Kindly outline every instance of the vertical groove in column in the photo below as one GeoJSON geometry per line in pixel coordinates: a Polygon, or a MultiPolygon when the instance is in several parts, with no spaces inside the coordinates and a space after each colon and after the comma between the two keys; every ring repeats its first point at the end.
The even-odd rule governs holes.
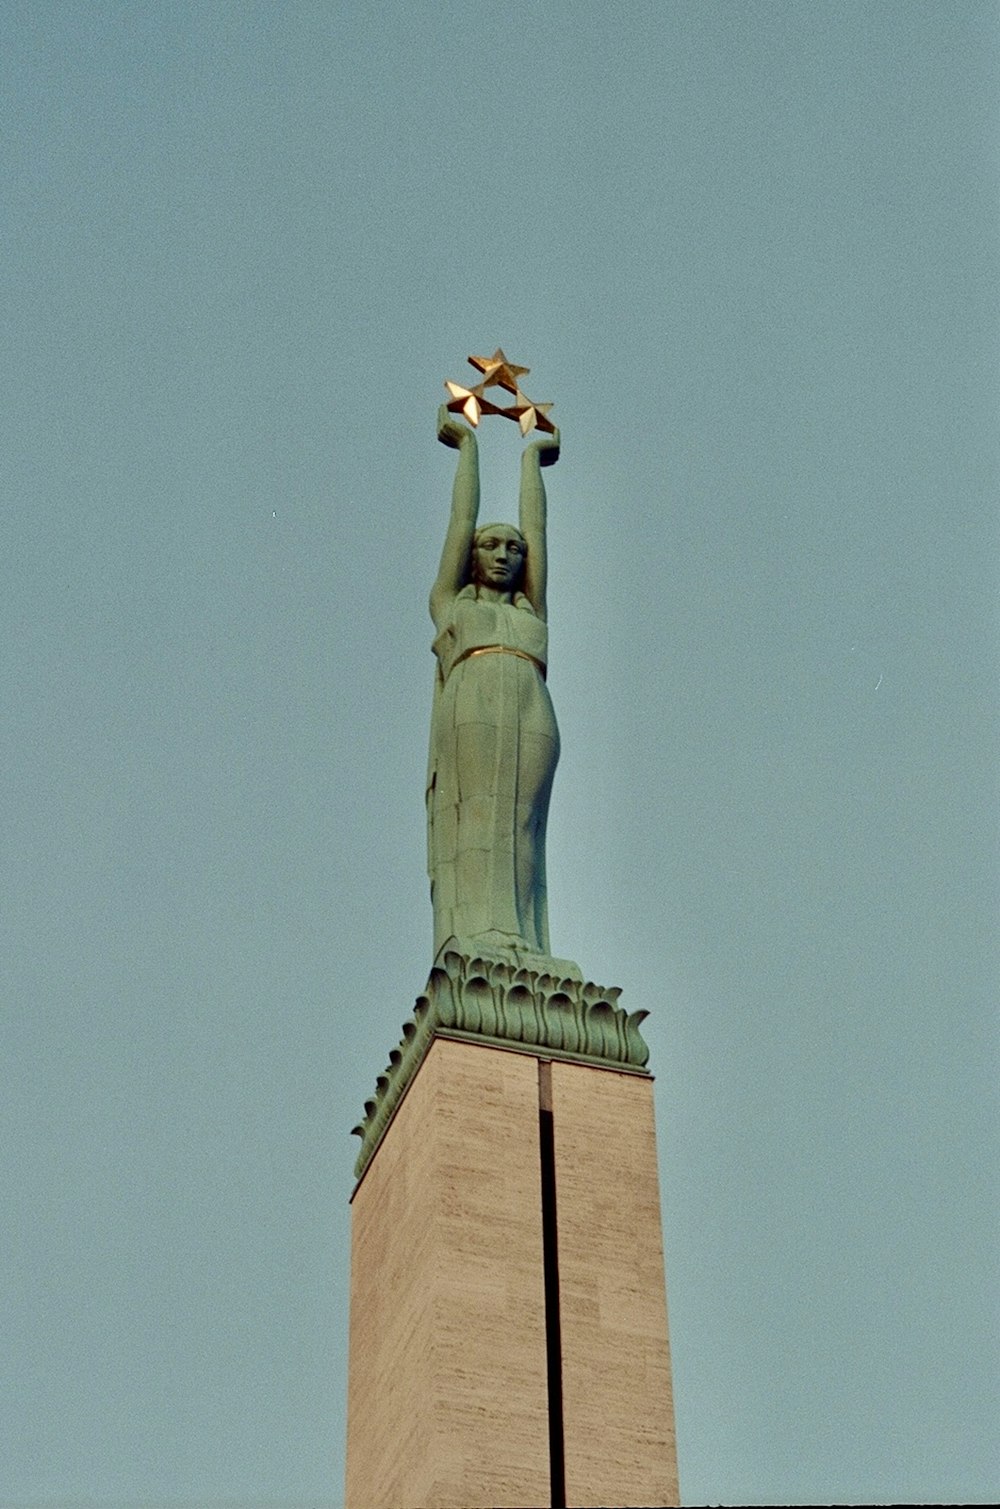
{"type": "Polygon", "coordinates": [[[544,1285],[551,1495],[551,1509],[566,1509],[562,1368],[555,1163],[551,1063],[539,1059],[539,1114],[544,1285]]]}

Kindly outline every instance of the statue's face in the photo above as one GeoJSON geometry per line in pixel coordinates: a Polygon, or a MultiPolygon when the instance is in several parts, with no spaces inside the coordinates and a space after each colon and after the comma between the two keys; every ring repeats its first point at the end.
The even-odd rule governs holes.
{"type": "Polygon", "coordinates": [[[513,590],[520,578],[522,572],[526,553],[523,539],[512,525],[490,525],[479,531],[476,537],[473,554],[473,575],[476,583],[504,590],[513,590]]]}

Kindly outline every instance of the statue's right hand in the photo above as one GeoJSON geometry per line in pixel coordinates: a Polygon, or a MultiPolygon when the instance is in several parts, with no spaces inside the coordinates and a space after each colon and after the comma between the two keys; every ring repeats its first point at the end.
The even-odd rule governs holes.
{"type": "Polygon", "coordinates": [[[472,430],[452,416],[446,405],[442,404],[439,408],[437,419],[437,438],[443,444],[451,448],[458,449],[465,443],[476,440],[472,430]]]}

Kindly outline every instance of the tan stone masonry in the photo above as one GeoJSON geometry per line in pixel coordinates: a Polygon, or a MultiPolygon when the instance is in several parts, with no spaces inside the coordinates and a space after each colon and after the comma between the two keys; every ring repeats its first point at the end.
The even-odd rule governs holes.
{"type": "MultiPolygon", "coordinates": [[[[353,1200],[347,1509],[548,1509],[551,1499],[539,1118],[539,1059],[529,1054],[436,1037],[384,1136],[353,1200]]],[[[678,1503],[651,1082],[646,1076],[557,1061],[549,1068],[554,1132],[567,1509],[604,1505],[666,1506],[678,1503]]]]}

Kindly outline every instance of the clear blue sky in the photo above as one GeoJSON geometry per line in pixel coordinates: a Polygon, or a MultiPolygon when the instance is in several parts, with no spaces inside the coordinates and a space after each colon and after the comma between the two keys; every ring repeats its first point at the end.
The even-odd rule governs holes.
{"type": "MultiPolygon", "coordinates": [[[[445,525],[453,457],[434,442],[435,408],[468,354],[503,346],[562,426],[565,453],[551,480],[551,688],[565,747],[549,826],[552,947],[651,1012],[682,1490],[687,1504],[992,1500],[997,1486],[997,791],[998,7],[980,0],[821,3],[271,4],[258,0],[7,0],[0,8],[3,133],[2,475],[7,570],[0,643],[3,1016],[0,1505],[336,1509],[342,1498],[352,1126],[427,974],[431,943],[421,803],[433,662],[426,602],[445,525]]],[[[498,420],[483,425],[485,516],[513,516],[519,439],[498,420]]]]}

